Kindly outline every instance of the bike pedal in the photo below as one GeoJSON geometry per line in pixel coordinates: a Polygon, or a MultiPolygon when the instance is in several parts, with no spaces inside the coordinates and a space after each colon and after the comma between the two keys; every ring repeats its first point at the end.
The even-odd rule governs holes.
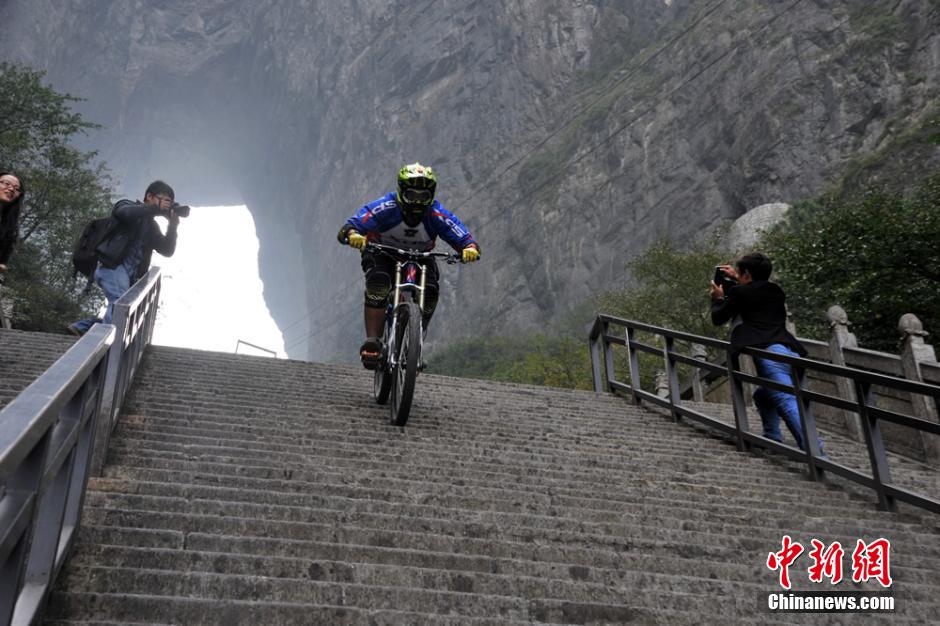
{"type": "Polygon", "coordinates": [[[361,361],[365,369],[373,370],[377,369],[380,363],[380,353],[360,353],[361,361]]]}

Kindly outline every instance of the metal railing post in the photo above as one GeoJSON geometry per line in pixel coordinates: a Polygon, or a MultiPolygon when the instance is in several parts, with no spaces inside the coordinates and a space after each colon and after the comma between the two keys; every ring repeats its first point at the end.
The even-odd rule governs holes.
{"type": "Polygon", "coordinates": [[[635,329],[631,326],[626,326],[626,344],[630,373],[630,378],[634,404],[640,405],[641,400],[638,392],[641,388],[638,354],[633,345],[635,338],[635,329]]]}
{"type": "Polygon", "coordinates": [[[610,382],[616,379],[613,350],[613,348],[608,339],[608,335],[610,328],[609,322],[604,321],[602,327],[601,337],[604,357],[605,372],[604,387],[608,393],[612,393],[613,389],[610,382]]]}
{"type": "Polygon", "coordinates": [[[875,489],[881,508],[888,511],[897,511],[897,505],[894,498],[887,494],[884,487],[884,482],[890,482],[890,473],[879,423],[877,417],[872,416],[869,409],[872,405],[873,397],[870,383],[863,381],[855,380],[856,395],[859,408],[862,428],[868,450],[872,473],[872,477],[875,483],[875,489]]]}
{"type": "MultiPolygon", "coordinates": [[[[691,387],[692,385],[693,400],[697,402],[701,402],[705,401],[705,394],[702,379],[701,369],[695,366],[692,376],[691,387]]],[[[707,360],[707,348],[701,344],[693,343],[691,349],[691,353],[692,357],[703,362],[707,360]]]]}
{"type": "Polygon", "coordinates": [[[668,385],[668,394],[672,415],[675,422],[681,421],[681,416],[675,407],[680,403],[680,392],[677,368],[675,361],[672,356],[674,348],[674,339],[670,336],[664,336],[664,345],[663,352],[665,361],[667,385],[668,385]]]}
{"type": "Polygon", "coordinates": [[[603,340],[600,334],[589,341],[589,348],[591,361],[593,384],[595,393],[601,393],[607,390],[602,378],[600,359],[600,350],[599,343],[603,340]]]}
{"type": "Polygon", "coordinates": [[[822,475],[814,460],[822,455],[819,444],[818,432],[816,426],[815,415],[810,402],[806,399],[803,393],[805,378],[805,373],[802,368],[790,365],[789,369],[800,420],[805,452],[810,478],[814,481],[818,481],[822,475]]]}
{"type": "Polygon", "coordinates": [[[743,435],[749,431],[743,385],[736,373],[740,366],[739,355],[731,353],[729,348],[726,362],[727,366],[729,385],[732,401],[732,405],[737,435],[737,448],[742,451],[750,449],[750,444],[745,439],[743,435]]]}

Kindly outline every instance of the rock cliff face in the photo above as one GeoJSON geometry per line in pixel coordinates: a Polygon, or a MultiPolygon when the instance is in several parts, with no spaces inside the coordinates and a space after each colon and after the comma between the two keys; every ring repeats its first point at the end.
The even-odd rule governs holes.
{"type": "Polygon", "coordinates": [[[154,176],[166,177],[189,203],[246,202],[258,226],[265,294],[293,357],[318,359],[349,358],[361,334],[361,277],[355,253],[335,243],[335,230],[357,207],[391,189],[399,164],[419,160],[435,165],[441,177],[439,199],[462,218],[483,245],[483,262],[444,273],[442,305],[431,336],[533,329],[621,278],[625,262],[653,239],[667,234],[682,241],[765,202],[792,202],[822,190],[860,161],[871,159],[936,113],[940,75],[940,12],[935,1],[864,2],[831,0],[763,1],[519,0],[497,3],[462,0],[416,3],[399,0],[352,0],[342,3],[259,0],[160,0],[108,3],[80,0],[0,0],[0,56],[46,69],[55,86],[87,99],[82,112],[105,128],[89,138],[133,196],[154,176]]]}

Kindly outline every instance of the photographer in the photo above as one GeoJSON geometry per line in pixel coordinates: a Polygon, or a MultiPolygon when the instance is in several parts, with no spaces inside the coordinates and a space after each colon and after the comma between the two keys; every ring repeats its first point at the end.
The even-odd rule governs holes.
{"type": "Polygon", "coordinates": [[[173,188],[159,180],[150,184],[145,193],[143,202],[124,199],[115,204],[112,211],[112,226],[97,247],[99,263],[94,278],[107,297],[108,306],[104,319],[90,318],[76,322],[68,326],[68,330],[74,335],[83,335],[95,322],[111,323],[114,304],[127,290],[149,270],[153,250],[166,257],[172,256],[175,251],[179,218],[189,215],[189,207],[176,204],[173,188]],[[155,220],[158,215],[169,219],[165,236],[155,220]]]}
{"type": "MultiPolygon", "coordinates": [[[[735,263],[736,269],[729,265],[719,265],[715,281],[710,282],[712,322],[716,325],[721,325],[734,318],[740,318],[733,327],[730,339],[732,353],[736,353],[745,347],[754,347],[784,355],[805,356],[807,351],[786,328],[785,292],[778,284],[769,281],[773,265],[766,255],[754,252],[743,256],[735,263]]],[[[756,390],[753,397],[763,424],[763,437],[782,443],[779,424],[781,417],[801,450],[805,449],[797,400],[793,394],[761,387],[756,390]]],[[[759,376],[791,386],[790,367],[786,364],[768,359],[753,358],[759,376]]],[[[818,448],[822,452],[821,440],[818,448]]]]}

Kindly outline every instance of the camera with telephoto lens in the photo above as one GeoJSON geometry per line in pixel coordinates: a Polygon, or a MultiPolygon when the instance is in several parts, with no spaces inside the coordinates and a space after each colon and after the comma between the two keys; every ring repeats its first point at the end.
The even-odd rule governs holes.
{"type": "Polygon", "coordinates": [[[190,207],[187,205],[181,205],[177,203],[173,203],[172,209],[178,216],[184,218],[189,216],[190,212],[190,207]]]}

